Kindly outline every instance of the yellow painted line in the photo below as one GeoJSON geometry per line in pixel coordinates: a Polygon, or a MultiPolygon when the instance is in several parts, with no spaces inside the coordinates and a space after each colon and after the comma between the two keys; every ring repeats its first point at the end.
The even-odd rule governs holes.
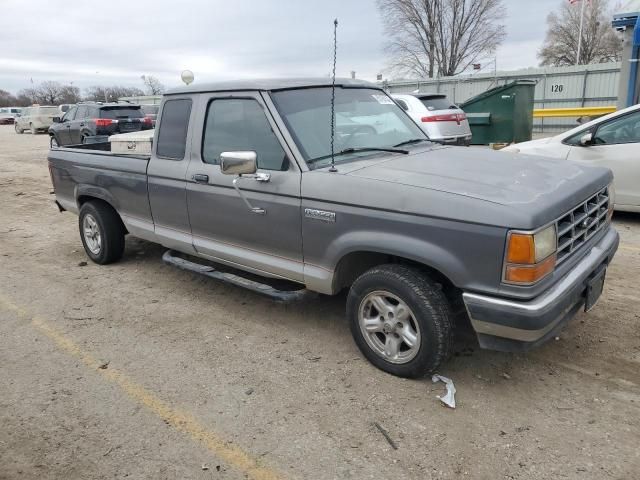
{"type": "Polygon", "coordinates": [[[614,106],[603,106],[599,107],[587,107],[565,108],[554,108],[534,109],[533,114],[534,118],[547,118],[570,117],[593,116],[599,116],[615,112],[618,109],[614,106]]]}
{"type": "Polygon", "coordinates": [[[240,448],[227,442],[218,434],[205,428],[190,414],[174,409],[159,399],[151,392],[142,386],[136,383],[125,374],[110,366],[106,369],[100,369],[101,362],[87,352],[82,349],[71,340],[52,326],[43,318],[36,315],[32,316],[27,310],[15,304],[0,294],[0,305],[4,310],[13,311],[21,317],[30,321],[33,326],[56,344],[59,349],[80,360],[88,367],[98,372],[111,382],[116,385],[133,401],[143,406],[177,430],[186,434],[196,441],[202,444],[213,454],[252,479],[259,480],[277,480],[284,478],[268,467],[260,466],[258,460],[240,448]]]}

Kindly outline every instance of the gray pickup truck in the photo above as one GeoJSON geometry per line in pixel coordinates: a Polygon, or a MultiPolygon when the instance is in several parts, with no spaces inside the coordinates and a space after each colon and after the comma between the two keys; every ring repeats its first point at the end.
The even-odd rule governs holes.
{"type": "Polygon", "coordinates": [[[59,208],[79,214],[80,237],[89,258],[104,265],[122,257],[126,233],[168,247],[163,260],[179,267],[241,285],[282,300],[301,298],[309,291],[333,296],[348,288],[346,311],[354,339],[363,354],[376,366],[397,376],[416,377],[434,371],[451,354],[455,312],[469,318],[481,347],[506,351],[524,351],[552,337],[581,309],[590,310],[602,292],[606,269],[620,240],[611,223],[613,199],[610,170],[486,150],[444,146],[431,142],[413,120],[381,89],[370,83],[339,79],[335,86],[334,116],[331,109],[332,87],[327,78],[198,84],[169,91],[163,98],[150,156],[117,155],[93,145],[52,149],[47,158],[59,208]]]}

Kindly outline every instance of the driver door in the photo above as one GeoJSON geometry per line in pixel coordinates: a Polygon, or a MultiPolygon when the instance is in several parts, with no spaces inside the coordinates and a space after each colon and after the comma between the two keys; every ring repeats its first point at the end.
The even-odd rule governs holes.
{"type": "Polygon", "coordinates": [[[640,190],[637,186],[640,182],[640,156],[638,155],[640,143],[640,109],[607,121],[600,124],[592,135],[592,143],[586,146],[572,146],[568,159],[588,164],[606,167],[611,169],[614,175],[614,182],[616,189],[616,205],[640,206],[640,190]]]}
{"type": "Polygon", "coordinates": [[[194,248],[200,253],[213,259],[259,273],[303,282],[303,270],[300,197],[301,172],[279,131],[259,92],[203,94],[199,107],[190,162],[187,173],[187,203],[194,248]],[[248,176],[238,180],[238,185],[250,205],[266,210],[264,214],[252,212],[234,187],[233,182],[238,176],[222,174],[220,163],[220,153],[229,151],[255,151],[257,155],[257,172],[269,175],[268,182],[248,176]]]}

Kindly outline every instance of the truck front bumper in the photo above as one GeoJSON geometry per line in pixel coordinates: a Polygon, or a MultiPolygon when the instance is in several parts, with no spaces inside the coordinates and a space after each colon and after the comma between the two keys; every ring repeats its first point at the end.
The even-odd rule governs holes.
{"type": "Polygon", "coordinates": [[[618,234],[613,228],[609,228],[604,236],[569,273],[542,294],[532,300],[520,301],[471,293],[463,293],[463,298],[472,325],[476,332],[481,347],[494,350],[507,351],[524,351],[537,346],[554,337],[585,303],[588,280],[604,266],[609,264],[618,248],[619,240],[618,234]]]}

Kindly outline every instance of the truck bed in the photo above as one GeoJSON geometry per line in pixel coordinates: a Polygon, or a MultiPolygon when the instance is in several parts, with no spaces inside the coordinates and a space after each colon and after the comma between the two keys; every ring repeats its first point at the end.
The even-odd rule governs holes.
{"type": "Polygon", "coordinates": [[[147,191],[147,168],[151,156],[113,154],[109,149],[109,142],[105,145],[101,143],[78,145],[51,149],[48,157],[50,173],[59,207],[77,213],[85,195],[105,200],[119,212],[125,225],[142,222],[152,224],[152,220],[147,191]]]}

